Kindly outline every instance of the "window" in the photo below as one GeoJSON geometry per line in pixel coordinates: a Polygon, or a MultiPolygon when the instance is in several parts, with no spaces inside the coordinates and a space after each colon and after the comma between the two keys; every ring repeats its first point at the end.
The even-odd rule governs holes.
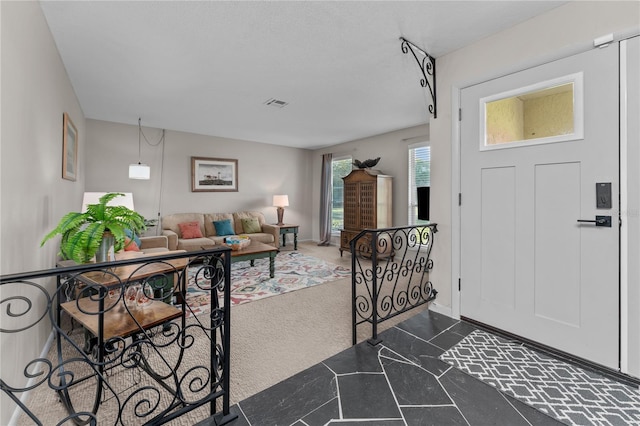
{"type": "Polygon", "coordinates": [[[343,227],[343,218],[344,214],[343,209],[343,200],[344,184],[342,178],[348,175],[352,170],[352,159],[350,156],[338,158],[332,160],[332,212],[331,217],[332,229],[332,233],[338,233],[343,227]]]}
{"type": "Polygon", "coordinates": [[[480,102],[481,119],[480,124],[480,150],[496,149],[583,139],[583,96],[582,73],[577,73],[482,98],[480,102]]]}
{"type": "Polygon", "coordinates": [[[409,191],[408,198],[409,203],[408,208],[408,225],[414,225],[427,224],[427,221],[418,219],[418,202],[417,187],[430,187],[430,146],[426,144],[413,145],[409,147],[408,187],[409,191]]]}

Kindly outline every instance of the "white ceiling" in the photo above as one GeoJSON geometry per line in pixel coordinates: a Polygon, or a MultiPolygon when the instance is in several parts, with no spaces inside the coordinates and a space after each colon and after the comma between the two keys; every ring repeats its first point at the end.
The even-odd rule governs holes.
{"type": "Polygon", "coordinates": [[[61,56],[86,117],[135,125],[140,117],[144,126],[305,148],[317,148],[422,124],[428,121],[426,90],[419,85],[421,74],[413,56],[402,54],[399,37],[404,36],[436,58],[565,3],[561,1],[318,1],[275,2],[201,1],[41,1],[42,7],[61,56]],[[263,104],[272,97],[290,103],[284,108],[269,107],[263,104]]]}

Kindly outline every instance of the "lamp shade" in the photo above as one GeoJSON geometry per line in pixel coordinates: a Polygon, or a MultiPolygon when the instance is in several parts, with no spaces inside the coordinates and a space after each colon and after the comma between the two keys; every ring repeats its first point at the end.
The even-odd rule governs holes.
{"type": "MultiPolygon", "coordinates": [[[[123,206],[135,211],[132,193],[122,193],[125,195],[123,196],[116,197],[110,201],[107,205],[112,206],[123,206]]],[[[107,194],[107,192],[85,192],[83,198],[82,208],[81,212],[83,213],[87,211],[87,206],[91,204],[98,204],[99,200],[102,196],[107,194]]]]}
{"type": "Polygon", "coordinates": [[[147,165],[138,163],[136,164],[130,164],[129,169],[129,179],[150,180],[150,167],[147,165]]]}
{"type": "Polygon", "coordinates": [[[284,207],[289,206],[288,195],[274,195],[273,198],[273,206],[280,207],[284,207]]]}

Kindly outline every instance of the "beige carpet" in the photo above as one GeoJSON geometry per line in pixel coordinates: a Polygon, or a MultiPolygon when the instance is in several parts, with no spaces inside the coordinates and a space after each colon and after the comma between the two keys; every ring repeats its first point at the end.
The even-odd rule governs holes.
{"type": "MultiPolygon", "coordinates": [[[[351,346],[351,280],[348,278],[315,286],[233,307],[231,311],[231,401],[232,405],[289,377],[351,346]]],[[[342,259],[337,247],[320,247],[311,242],[302,242],[298,247],[300,252],[323,259],[328,262],[350,266],[350,256],[347,252],[342,259]]],[[[44,412],[48,412],[52,418],[63,418],[56,413],[64,413],[62,405],[53,392],[49,391],[44,396],[42,391],[31,395],[41,402],[44,412]]],[[[191,425],[208,417],[208,410],[204,407],[171,423],[175,425],[191,425]]],[[[425,309],[424,305],[419,308],[381,324],[379,331],[384,330],[425,309]]],[[[370,336],[370,327],[362,324],[359,328],[358,341],[364,340],[370,336]]],[[[24,416],[19,424],[30,424],[24,416]]],[[[102,406],[100,413],[101,420],[104,414],[102,406]]],[[[208,349],[203,347],[203,353],[208,354],[208,349]]]]}

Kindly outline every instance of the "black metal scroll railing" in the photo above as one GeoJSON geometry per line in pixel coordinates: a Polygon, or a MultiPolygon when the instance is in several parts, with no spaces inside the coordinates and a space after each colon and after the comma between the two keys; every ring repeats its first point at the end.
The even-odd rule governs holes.
{"type": "Polygon", "coordinates": [[[352,256],[352,336],[354,346],[357,341],[357,326],[369,322],[372,326],[372,333],[369,342],[374,345],[379,343],[378,332],[378,324],[395,316],[435,299],[437,292],[429,279],[429,274],[433,267],[433,261],[430,257],[437,225],[431,224],[380,229],[364,230],[351,240],[350,245],[352,256]]]}
{"type": "Polygon", "coordinates": [[[46,353],[32,359],[14,359],[12,369],[3,368],[0,382],[3,398],[10,398],[17,407],[12,420],[19,424],[90,424],[119,425],[164,424],[201,407],[197,415],[212,418],[215,424],[222,425],[238,417],[230,413],[229,401],[230,311],[230,256],[228,247],[188,253],[177,252],[100,264],[65,266],[63,261],[56,269],[0,276],[0,335],[3,347],[3,364],[8,362],[6,349],[25,341],[39,341],[34,337],[52,331],[54,341],[46,353]],[[198,315],[187,301],[187,289],[198,294],[201,306],[210,301],[209,315],[198,315]]]}

